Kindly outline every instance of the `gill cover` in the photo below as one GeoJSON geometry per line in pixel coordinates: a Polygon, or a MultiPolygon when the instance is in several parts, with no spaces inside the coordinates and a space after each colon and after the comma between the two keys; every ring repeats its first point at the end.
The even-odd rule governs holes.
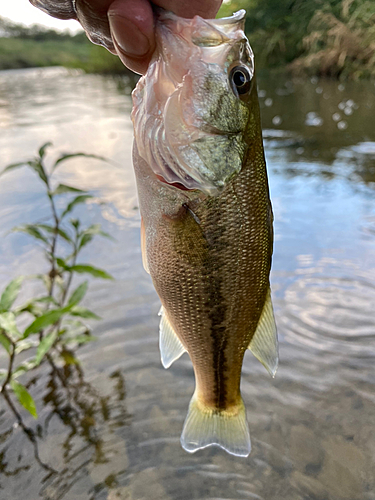
{"type": "Polygon", "coordinates": [[[241,10],[228,19],[206,20],[196,16],[193,20],[180,18],[171,13],[159,10],[156,25],[157,50],[147,72],[139,81],[133,93],[133,111],[132,115],[138,152],[159,179],[169,184],[178,183],[189,189],[199,189],[209,195],[216,195],[234,175],[241,170],[247,146],[243,136],[249,116],[249,109],[242,99],[250,90],[254,73],[253,54],[243,31],[245,11],[241,10]]]}

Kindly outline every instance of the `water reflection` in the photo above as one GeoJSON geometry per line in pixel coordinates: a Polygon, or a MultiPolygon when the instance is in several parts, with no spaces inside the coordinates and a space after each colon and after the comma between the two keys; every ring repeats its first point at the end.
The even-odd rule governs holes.
{"type": "MultiPolygon", "coordinates": [[[[98,240],[86,253],[87,260],[116,276],[116,283],[92,283],[86,305],[104,318],[93,330],[98,341],[79,350],[80,364],[57,372],[49,365],[30,390],[39,395],[40,429],[28,419],[24,424],[38,431],[39,457],[59,473],[51,476],[34,461],[33,448],[20,429],[12,429],[12,416],[4,409],[0,416],[0,455],[3,472],[0,481],[6,500],[23,498],[27,488],[29,498],[76,500],[260,499],[265,500],[374,500],[375,480],[374,397],[375,311],[375,95],[373,82],[342,84],[332,81],[290,81],[280,76],[259,78],[262,117],[275,220],[275,247],[272,276],[273,298],[280,338],[280,367],[275,381],[270,380],[263,367],[248,353],[245,358],[241,390],[247,407],[254,451],[246,460],[229,457],[214,447],[190,456],[181,450],[179,438],[194,384],[191,363],[186,354],[167,371],[160,366],[157,335],[159,302],[148,275],[143,271],[139,246],[139,220],[130,155],[132,134],[127,81],[53,70],[0,74],[1,166],[20,159],[20,151],[34,151],[44,140],[54,141],[56,156],[64,151],[81,150],[112,158],[117,167],[82,160],[66,165],[62,181],[96,192],[109,203],[104,207],[94,200],[89,217],[103,223],[103,229],[116,237],[118,243],[104,248],[98,240]]],[[[15,172],[0,180],[0,234],[4,234],[14,225],[43,217],[44,202],[36,182],[24,172],[15,172]]],[[[17,273],[30,273],[40,257],[21,234],[0,239],[0,279],[7,281],[17,273]]]]}
{"type": "MultiPolygon", "coordinates": [[[[127,75],[119,79],[114,79],[67,70],[63,68],[48,68],[33,70],[18,70],[2,72],[0,76],[0,100],[5,103],[0,109],[0,126],[1,166],[22,160],[22,151],[26,155],[38,148],[40,144],[49,140],[56,145],[55,156],[68,151],[78,151],[93,152],[112,160],[111,168],[102,164],[88,161],[75,162],[63,169],[65,176],[73,179],[74,185],[85,185],[86,189],[98,193],[104,202],[112,202],[103,211],[108,219],[118,224],[130,223],[135,216],[136,198],[135,184],[131,161],[131,141],[123,138],[132,137],[132,126],[130,118],[131,103],[129,97],[123,92],[128,92],[133,83],[127,75]],[[124,166],[124,157],[128,163],[124,166]]],[[[0,183],[0,196],[5,197],[10,191],[11,180],[7,179],[0,183]]],[[[31,183],[17,187],[24,197],[35,184],[31,183]]]]}
{"type": "Polygon", "coordinates": [[[375,143],[375,99],[374,84],[369,82],[348,83],[344,86],[334,81],[297,80],[291,81],[282,76],[277,79],[260,79],[260,99],[263,125],[267,128],[276,127],[298,135],[298,141],[296,147],[303,145],[304,151],[299,161],[309,160],[317,158],[325,163],[331,163],[335,160],[337,152],[343,148],[355,145],[364,140],[375,143]],[[276,115],[283,121],[276,124],[273,120],[276,115]]]}
{"type": "Polygon", "coordinates": [[[355,353],[361,356],[375,356],[375,348],[373,314],[375,307],[375,287],[371,282],[365,279],[324,276],[315,268],[303,270],[305,274],[299,277],[285,292],[286,308],[282,320],[287,335],[291,342],[298,342],[316,348],[345,353],[350,349],[351,357],[355,353]],[[304,304],[310,304],[307,310],[304,304]]]}
{"type": "MultiPolygon", "coordinates": [[[[115,434],[117,429],[130,424],[131,418],[126,408],[126,388],[123,374],[118,370],[112,371],[105,383],[105,391],[101,391],[96,387],[85,380],[83,371],[79,364],[57,366],[50,357],[48,361],[48,369],[42,381],[35,378],[27,383],[31,391],[36,389],[43,394],[44,411],[34,430],[21,421],[21,425],[6,428],[11,418],[4,411],[0,422],[1,428],[5,428],[2,432],[0,437],[3,448],[1,455],[1,471],[5,479],[1,486],[7,491],[18,491],[6,482],[22,472],[40,476],[42,488],[39,493],[43,498],[54,500],[66,498],[76,482],[89,474],[90,468],[95,468],[95,482],[101,477],[103,482],[109,486],[115,479],[116,474],[112,462],[115,456],[122,469],[125,465],[123,452],[124,446],[115,434]],[[18,450],[16,459],[11,450],[11,444],[16,432],[23,432],[35,447],[35,464],[26,444],[18,450]],[[36,465],[40,466],[41,471],[36,471],[36,465]]],[[[28,474],[30,483],[29,488],[30,495],[38,495],[38,486],[33,477],[28,474]]],[[[100,488],[100,481],[96,487],[100,488]]]]}

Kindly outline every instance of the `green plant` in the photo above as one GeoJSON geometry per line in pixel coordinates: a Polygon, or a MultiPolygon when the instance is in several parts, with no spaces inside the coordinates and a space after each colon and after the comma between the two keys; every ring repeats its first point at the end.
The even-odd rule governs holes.
{"type": "Polygon", "coordinates": [[[81,282],[72,292],[71,288],[73,277],[77,274],[87,274],[96,278],[113,279],[106,271],[85,263],[78,263],[78,257],[81,251],[96,235],[111,238],[109,234],[102,231],[98,223],[84,228],[79,219],[69,218],[76,206],[87,202],[92,196],[87,192],[65,184],[56,184],[54,177],[55,171],[65,161],[78,157],[105,159],[100,157],[83,153],[65,154],[59,157],[48,170],[45,162],[46,150],[52,143],[46,143],[39,150],[37,156],[27,161],[9,165],[0,174],[25,166],[31,168],[39,177],[45,187],[50,209],[50,219],[42,223],[26,224],[13,229],[29,235],[40,243],[49,264],[48,273],[31,276],[43,283],[45,292],[21,305],[15,306],[25,276],[20,276],[11,281],[2,293],[0,299],[0,343],[8,357],[8,368],[0,371],[0,391],[25,432],[31,437],[31,430],[25,427],[11,395],[33,416],[37,418],[37,409],[33,398],[25,385],[19,381],[23,374],[37,368],[46,358],[50,361],[61,360],[66,364],[78,362],[74,355],[73,348],[93,340],[88,326],[83,321],[87,319],[100,319],[95,313],[80,305],[87,291],[88,281],[81,282]],[[57,210],[56,198],[66,194],[70,195],[63,209],[57,210]],[[18,362],[19,354],[28,350],[32,355],[26,361],[18,362]],[[21,329],[20,324],[25,324],[27,318],[26,327],[21,329]]]}
{"type": "Polygon", "coordinates": [[[247,10],[245,28],[256,57],[256,68],[268,68],[285,67],[294,74],[328,76],[342,79],[375,77],[375,2],[370,0],[292,0],[225,0],[218,15],[229,15],[242,7],[247,10]]]}
{"type": "Polygon", "coordinates": [[[369,0],[359,2],[355,0],[341,0],[340,9],[336,14],[333,9],[326,8],[317,10],[311,20],[308,28],[309,32],[303,39],[305,55],[295,60],[290,67],[296,73],[306,73],[337,77],[359,77],[375,75],[375,3],[369,0]]]}

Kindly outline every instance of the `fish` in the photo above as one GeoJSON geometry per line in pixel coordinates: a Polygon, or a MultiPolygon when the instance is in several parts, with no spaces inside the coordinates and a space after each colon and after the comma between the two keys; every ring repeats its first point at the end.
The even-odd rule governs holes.
{"type": "Polygon", "coordinates": [[[182,448],[191,453],[214,444],[235,456],[247,457],[252,450],[245,406],[240,391],[241,373],[245,352],[249,349],[274,377],[278,364],[278,343],[269,280],[273,248],[273,218],[263,146],[253,52],[244,32],[245,11],[241,10],[230,17],[209,20],[196,16],[192,19],[181,18],[170,12],[159,9],[156,13],[156,51],[145,75],[141,77],[133,93],[132,119],[134,128],[133,159],[141,217],[141,248],[144,268],[150,275],[162,305],[160,312],[159,342],[162,364],[166,369],[186,351],[190,357],[195,374],[195,388],[181,435],[182,448]]]}

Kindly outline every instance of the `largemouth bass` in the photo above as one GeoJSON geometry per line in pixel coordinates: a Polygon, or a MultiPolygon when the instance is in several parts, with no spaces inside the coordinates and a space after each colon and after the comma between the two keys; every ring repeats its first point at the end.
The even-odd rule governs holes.
{"type": "Polygon", "coordinates": [[[162,363],[166,369],[185,352],[189,354],[194,368],[196,387],[189,408],[181,438],[182,447],[190,452],[215,444],[234,455],[247,456],[251,448],[246,413],[240,390],[241,371],[245,352],[249,348],[272,375],[276,372],[278,361],[277,336],[271,300],[269,279],[273,242],[273,218],[264,156],[253,54],[244,32],[245,11],[241,10],[228,19],[206,20],[197,16],[193,19],[183,19],[164,11],[158,11],[156,20],[157,50],[146,74],[139,81],[133,93],[133,120],[135,136],[133,156],[142,221],[141,236],[144,267],[150,274],[162,304],[159,341],[162,363]]]}

